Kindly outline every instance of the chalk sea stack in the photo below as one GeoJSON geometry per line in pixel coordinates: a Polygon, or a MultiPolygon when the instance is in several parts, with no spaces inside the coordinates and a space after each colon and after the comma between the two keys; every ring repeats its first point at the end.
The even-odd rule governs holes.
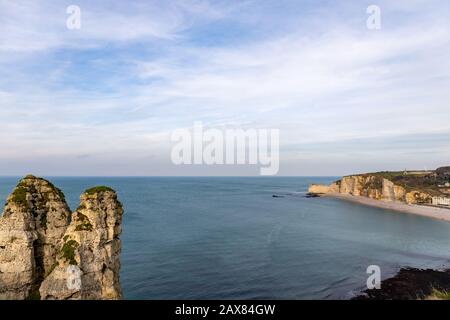
{"type": "Polygon", "coordinates": [[[122,296],[119,279],[121,243],[119,237],[121,233],[121,225],[123,210],[115,191],[107,187],[97,187],[87,190],[81,195],[79,207],[72,213],[69,208],[62,192],[47,180],[29,175],[21,180],[7,199],[0,221],[0,299],[120,299],[122,296]]]}

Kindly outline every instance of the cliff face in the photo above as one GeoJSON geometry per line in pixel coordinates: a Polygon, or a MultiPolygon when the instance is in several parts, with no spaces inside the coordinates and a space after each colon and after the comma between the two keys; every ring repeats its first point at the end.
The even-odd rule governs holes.
{"type": "Polygon", "coordinates": [[[121,245],[119,237],[121,230],[122,208],[114,191],[103,188],[98,190],[94,188],[85,192],[81,196],[80,206],[72,215],[72,222],[67,229],[63,239],[62,254],[58,256],[57,265],[50,275],[45,279],[40,288],[40,294],[43,299],[67,299],[71,298],[92,299],[121,299],[121,291],[119,282],[120,256],[121,245]],[[74,282],[67,286],[67,280],[74,282]]]}
{"type": "Polygon", "coordinates": [[[340,187],[337,183],[334,183],[330,185],[321,185],[313,184],[309,186],[309,190],[308,191],[309,193],[318,194],[335,193],[339,193],[340,187]]]}
{"type": "Polygon", "coordinates": [[[117,299],[121,298],[119,278],[121,244],[119,239],[123,209],[114,191],[106,187],[92,188],[80,196],[80,205],[76,211],[71,213],[61,191],[44,179],[28,176],[21,180],[7,200],[0,222],[0,299],[117,299]]]}
{"type": "Polygon", "coordinates": [[[63,194],[48,181],[30,176],[28,176],[21,180],[7,200],[0,223],[0,298],[22,299],[27,297],[29,293],[37,289],[38,282],[42,280],[56,260],[56,255],[60,241],[70,221],[70,211],[65,201],[63,194]]]}
{"type": "Polygon", "coordinates": [[[419,189],[415,190],[398,185],[381,175],[373,174],[365,174],[363,175],[355,175],[343,177],[343,178],[328,186],[320,185],[311,185],[309,188],[309,192],[322,194],[331,193],[336,193],[347,194],[357,196],[363,196],[378,200],[407,202],[409,204],[427,204],[431,203],[433,194],[419,189]]]}

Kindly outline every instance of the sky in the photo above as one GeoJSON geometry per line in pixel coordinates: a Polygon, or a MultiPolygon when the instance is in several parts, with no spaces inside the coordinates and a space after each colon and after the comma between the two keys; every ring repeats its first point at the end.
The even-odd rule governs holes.
{"type": "Polygon", "coordinates": [[[152,1],[0,0],[0,163],[0,175],[87,176],[216,175],[259,175],[259,165],[173,165],[170,156],[173,143],[170,136],[176,129],[191,128],[198,120],[207,128],[279,129],[280,133],[280,175],[338,175],[385,170],[428,169],[450,164],[450,4],[449,0],[343,1],[308,0],[194,0],[152,1]],[[381,30],[368,29],[366,22],[370,15],[365,11],[370,4],[381,8],[381,30]],[[65,11],[69,5],[77,5],[81,11],[80,29],[68,29],[66,23],[70,15],[65,11]]]}

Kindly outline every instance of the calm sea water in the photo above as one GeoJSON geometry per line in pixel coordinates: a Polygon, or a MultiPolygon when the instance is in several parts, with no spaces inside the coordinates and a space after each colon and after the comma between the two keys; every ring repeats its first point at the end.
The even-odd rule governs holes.
{"type": "MultiPolygon", "coordinates": [[[[367,265],[380,265],[383,278],[391,276],[402,266],[423,267],[441,267],[450,264],[450,224],[422,217],[364,206],[335,199],[318,198],[304,199],[308,184],[314,182],[330,183],[334,178],[262,178],[221,178],[217,177],[199,178],[48,178],[63,191],[72,209],[77,207],[79,196],[84,189],[97,185],[107,185],[116,189],[125,208],[123,235],[121,282],[125,298],[132,299],[308,299],[348,298],[365,287],[367,265]],[[275,199],[274,194],[284,196],[275,199]]],[[[17,178],[0,178],[0,197],[5,199],[17,182],[17,178]]]]}

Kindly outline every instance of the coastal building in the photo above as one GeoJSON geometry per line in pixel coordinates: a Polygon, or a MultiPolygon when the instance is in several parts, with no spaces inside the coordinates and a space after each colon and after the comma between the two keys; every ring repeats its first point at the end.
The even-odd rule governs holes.
{"type": "Polygon", "coordinates": [[[433,205],[444,206],[450,206],[450,198],[442,197],[433,197],[432,199],[432,203],[433,205]]]}

